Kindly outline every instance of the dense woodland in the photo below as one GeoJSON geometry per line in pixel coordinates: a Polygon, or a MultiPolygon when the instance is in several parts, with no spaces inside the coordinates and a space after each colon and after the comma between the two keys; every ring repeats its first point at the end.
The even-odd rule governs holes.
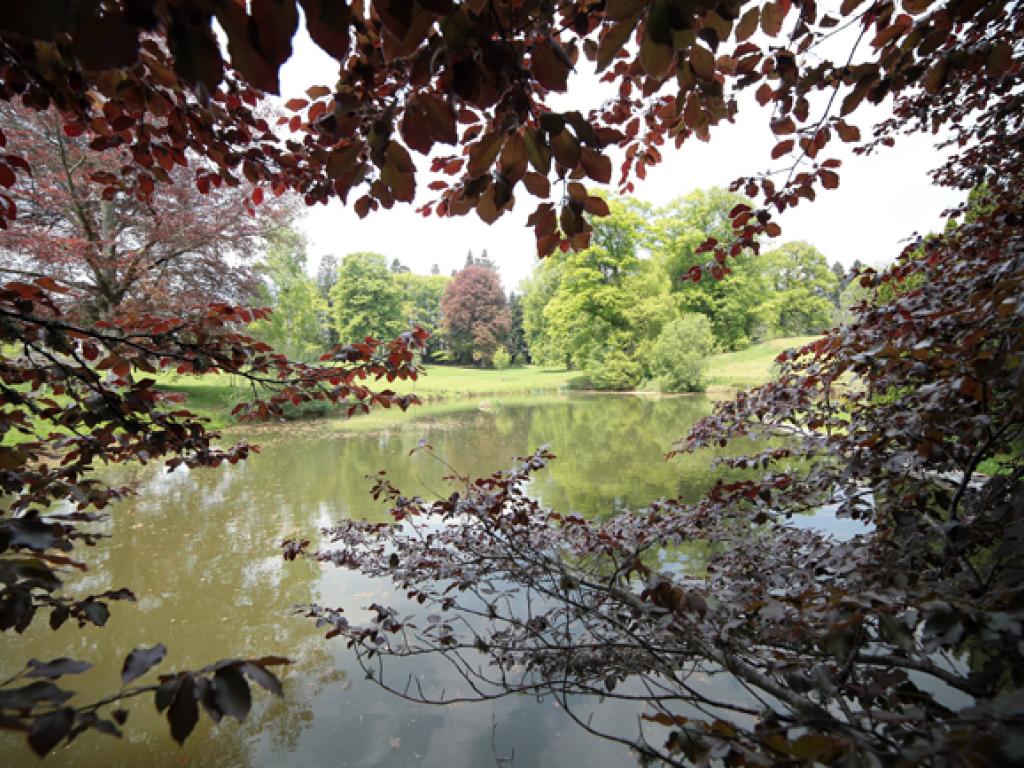
{"type": "MultiPolygon", "coordinates": [[[[374,602],[360,620],[331,604],[263,607],[323,629],[329,649],[345,645],[374,683],[405,698],[436,705],[520,695],[551,698],[586,732],[627,745],[644,764],[758,766],[1020,765],[1024,738],[1024,455],[1024,13],[1018,3],[977,0],[844,0],[836,9],[808,0],[420,0],[416,1],[10,0],[0,11],[0,247],[4,252],[0,317],[0,633],[105,627],[112,602],[134,603],[133,585],[91,582],[88,561],[104,547],[101,522],[135,491],[100,471],[125,463],[211,469],[245,460],[257,447],[218,434],[157,382],[158,375],[231,374],[253,387],[234,415],[264,421],[302,403],[329,402],[343,415],[419,404],[390,385],[420,377],[423,354],[475,365],[508,364],[514,355],[574,366],[599,387],[694,387],[702,355],[776,334],[827,329],[814,343],[781,354],[776,379],[719,403],[670,449],[678,457],[723,445],[722,474],[698,501],[667,498],[642,509],[591,519],[546,508],[529,495],[530,479],[556,458],[542,447],[485,477],[449,476],[454,489],[423,498],[377,474],[372,496],[389,502],[389,522],[337,520],[318,541],[286,539],[283,567],[328,566],[378,580],[425,615],[374,602]],[[945,231],[914,240],[882,271],[867,270],[853,282],[864,297],[847,306],[841,280],[810,244],[781,243],[786,211],[838,188],[844,171],[837,144],[862,154],[898,150],[905,133],[930,134],[943,150],[930,179],[963,195],[945,231]],[[469,263],[454,276],[410,277],[393,255],[351,254],[307,277],[303,245],[285,225],[298,207],[339,199],[372,224],[374,210],[413,203],[424,216],[476,216],[487,223],[526,205],[542,265],[513,301],[488,263],[469,263]],[[707,140],[721,123],[750,119],[777,139],[769,158],[730,185],[653,211],[628,197],[672,148],[707,140]],[[337,67],[278,111],[272,99],[299,24],[337,67]],[[425,657],[451,665],[465,685],[433,694],[402,672],[403,661],[425,657]],[[821,510],[864,523],[865,532],[844,540],[795,523],[821,510]],[[625,729],[583,716],[580,700],[624,702],[636,715],[625,729]],[[609,92],[577,110],[557,106],[575,76],[601,79],[609,92]],[[663,549],[707,544],[709,561],[661,567],[663,549]],[[698,682],[725,674],[743,697],[715,697],[698,682]],[[217,279],[240,262],[245,281],[217,279]]],[[[280,696],[287,656],[229,657],[190,669],[167,670],[165,644],[139,645],[122,659],[119,688],[75,692],[74,679],[93,664],[88,658],[36,659],[28,642],[0,685],[0,728],[20,733],[40,757],[84,734],[114,738],[133,728],[139,698],[154,703],[177,743],[186,742],[201,717],[246,719],[255,687],[280,696]]],[[[836,226],[869,226],[852,214],[836,226]]]]}

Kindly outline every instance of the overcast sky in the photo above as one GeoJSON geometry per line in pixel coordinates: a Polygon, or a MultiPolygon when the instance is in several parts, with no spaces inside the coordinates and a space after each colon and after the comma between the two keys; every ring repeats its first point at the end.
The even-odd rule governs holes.
{"type": "MultiPolygon", "coordinates": [[[[870,157],[854,157],[835,141],[828,155],[843,159],[840,188],[820,194],[816,201],[786,212],[779,220],[783,228],[782,240],[805,240],[816,246],[830,260],[849,265],[856,259],[875,265],[887,263],[901,250],[901,242],[915,233],[942,229],[941,211],[959,202],[961,196],[931,185],[927,172],[941,162],[931,137],[916,136],[902,139],[897,146],[870,157]]],[[[536,203],[524,190],[515,208],[492,225],[486,225],[474,213],[458,218],[421,217],[411,205],[398,204],[391,211],[380,210],[361,220],[337,200],[308,209],[299,226],[309,240],[310,270],[314,272],[321,256],[328,253],[341,257],[353,251],[377,251],[392,259],[397,257],[415,272],[428,273],[435,262],[445,275],[462,266],[468,249],[478,255],[482,249],[499,265],[505,289],[514,289],[536,264],[533,233],[524,223],[536,203]]],[[[760,108],[742,101],[736,124],[719,124],[708,144],[691,139],[679,150],[665,148],[663,162],[648,173],[647,180],[637,181],[634,196],[659,206],[699,188],[728,185],[734,178],[767,169],[775,139],[760,108]]],[[[281,70],[282,97],[300,96],[312,84],[331,85],[336,80],[337,64],[315,46],[302,25],[293,43],[294,55],[281,70]]],[[[572,77],[568,95],[554,105],[561,108],[596,104],[601,92],[593,77],[580,74],[572,77]]],[[[869,123],[859,120],[863,135],[868,135],[869,123]]],[[[416,204],[429,198],[421,192],[416,204]]]]}

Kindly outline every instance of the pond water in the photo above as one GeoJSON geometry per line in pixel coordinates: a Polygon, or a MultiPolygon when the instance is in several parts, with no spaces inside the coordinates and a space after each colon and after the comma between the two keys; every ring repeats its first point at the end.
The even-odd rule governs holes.
{"type": "MultiPolygon", "coordinates": [[[[155,672],[197,667],[225,657],[283,655],[295,662],[284,671],[285,699],[258,693],[249,719],[241,725],[227,719],[215,727],[204,715],[190,740],[179,749],[148,697],[133,702],[124,740],[88,733],[67,749],[59,748],[44,762],[51,766],[466,766],[637,765],[627,749],[586,734],[552,702],[519,697],[481,704],[440,707],[407,703],[364,679],[342,640],[326,640],[310,621],[292,613],[292,605],[312,602],[343,607],[358,621],[360,607],[390,599],[389,585],[309,562],[284,563],[278,547],[283,538],[317,538],[319,527],[347,517],[383,519],[384,507],[370,499],[366,476],[386,468],[393,482],[409,495],[448,495],[444,467],[427,453],[408,454],[423,438],[456,470],[476,477],[511,465],[511,459],[546,443],[559,458],[533,482],[532,492],[549,507],[590,516],[609,516],[665,496],[693,500],[715,479],[708,454],[664,460],[665,450],[711,407],[704,398],[571,395],[469,404],[459,412],[433,413],[425,406],[414,419],[381,432],[343,433],[324,421],[259,428],[249,439],[262,445],[262,452],[239,466],[168,474],[154,469],[140,471],[141,494],[113,508],[106,528],[113,537],[81,555],[91,567],[75,588],[92,592],[129,585],[140,599],[137,604],[114,604],[108,626],[81,630],[67,625],[55,634],[39,621],[24,637],[0,636],[0,676],[5,680],[30,656],[46,660],[65,655],[97,663],[93,671],[61,682],[87,702],[118,687],[121,661],[133,647],[164,642],[170,653],[155,672]]],[[[0,765],[33,765],[38,761],[17,735],[0,734],[0,765]]],[[[591,702],[595,723],[628,727],[636,721],[636,708],[591,702]]],[[[451,693],[459,686],[437,662],[425,662],[418,673],[451,693]]]]}

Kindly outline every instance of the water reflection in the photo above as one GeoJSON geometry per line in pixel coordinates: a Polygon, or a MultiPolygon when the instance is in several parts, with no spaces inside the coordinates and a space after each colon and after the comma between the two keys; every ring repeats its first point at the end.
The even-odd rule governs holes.
{"type": "MultiPolygon", "coordinates": [[[[45,659],[65,655],[98,662],[93,671],[64,683],[87,701],[117,688],[122,658],[135,646],[164,642],[171,651],[161,670],[200,666],[216,658],[263,654],[286,655],[296,662],[285,674],[286,699],[256,696],[253,716],[241,726],[229,720],[216,727],[204,718],[184,748],[176,747],[149,699],[133,705],[124,741],[90,734],[46,759],[47,765],[246,766],[478,766],[515,754],[513,766],[582,765],[636,765],[626,750],[587,736],[552,703],[521,697],[488,704],[435,708],[403,702],[364,680],[341,642],[324,640],[310,622],[289,612],[296,603],[340,605],[358,616],[358,607],[392,598],[386,585],[307,562],[284,563],[276,547],[286,537],[316,538],[319,527],[346,516],[383,517],[384,507],[369,499],[367,477],[386,467],[393,482],[409,494],[449,493],[441,477],[449,471],[426,453],[408,454],[424,437],[448,463],[465,474],[487,474],[545,443],[560,457],[531,489],[548,506],[589,516],[607,516],[667,496],[693,500],[714,480],[707,455],[664,461],[665,449],[711,407],[704,398],[536,397],[529,406],[492,401],[484,411],[473,406],[461,413],[422,417],[381,433],[343,434],[320,423],[264,429],[255,437],[264,450],[242,466],[169,474],[142,471],[142,495],[115,508],[106,529],[114,537],[84,555],[92,570],[76,584],[83,591],[131,585],[140,599],[137,605],[115,604],[106,628],[31,629],[25,637],[0,636],[0,676],[12,674],[28,654],[45,659]]],[[[14,735],[0,735],[4,765],[33,765],[37,760],[14,735]]],[[[594,703],[595,724],[634,721],[634,709],[594,703]]],[[[419,672],[450,692],[459,684],[437,661],[419,672]]],[[[677,552],[694,563],[707,555],[698,545],[677,552]]]]}

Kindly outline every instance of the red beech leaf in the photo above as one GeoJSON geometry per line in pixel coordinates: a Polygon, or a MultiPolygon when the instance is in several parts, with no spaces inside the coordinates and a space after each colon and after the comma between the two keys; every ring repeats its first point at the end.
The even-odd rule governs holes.
{"type": "Polygon", "coordinates": [[[771,155],[772,159],[777,159],[789,153],[794,148],[794,140],[790,139],[778,143],[772,150],[771,155]]]}

